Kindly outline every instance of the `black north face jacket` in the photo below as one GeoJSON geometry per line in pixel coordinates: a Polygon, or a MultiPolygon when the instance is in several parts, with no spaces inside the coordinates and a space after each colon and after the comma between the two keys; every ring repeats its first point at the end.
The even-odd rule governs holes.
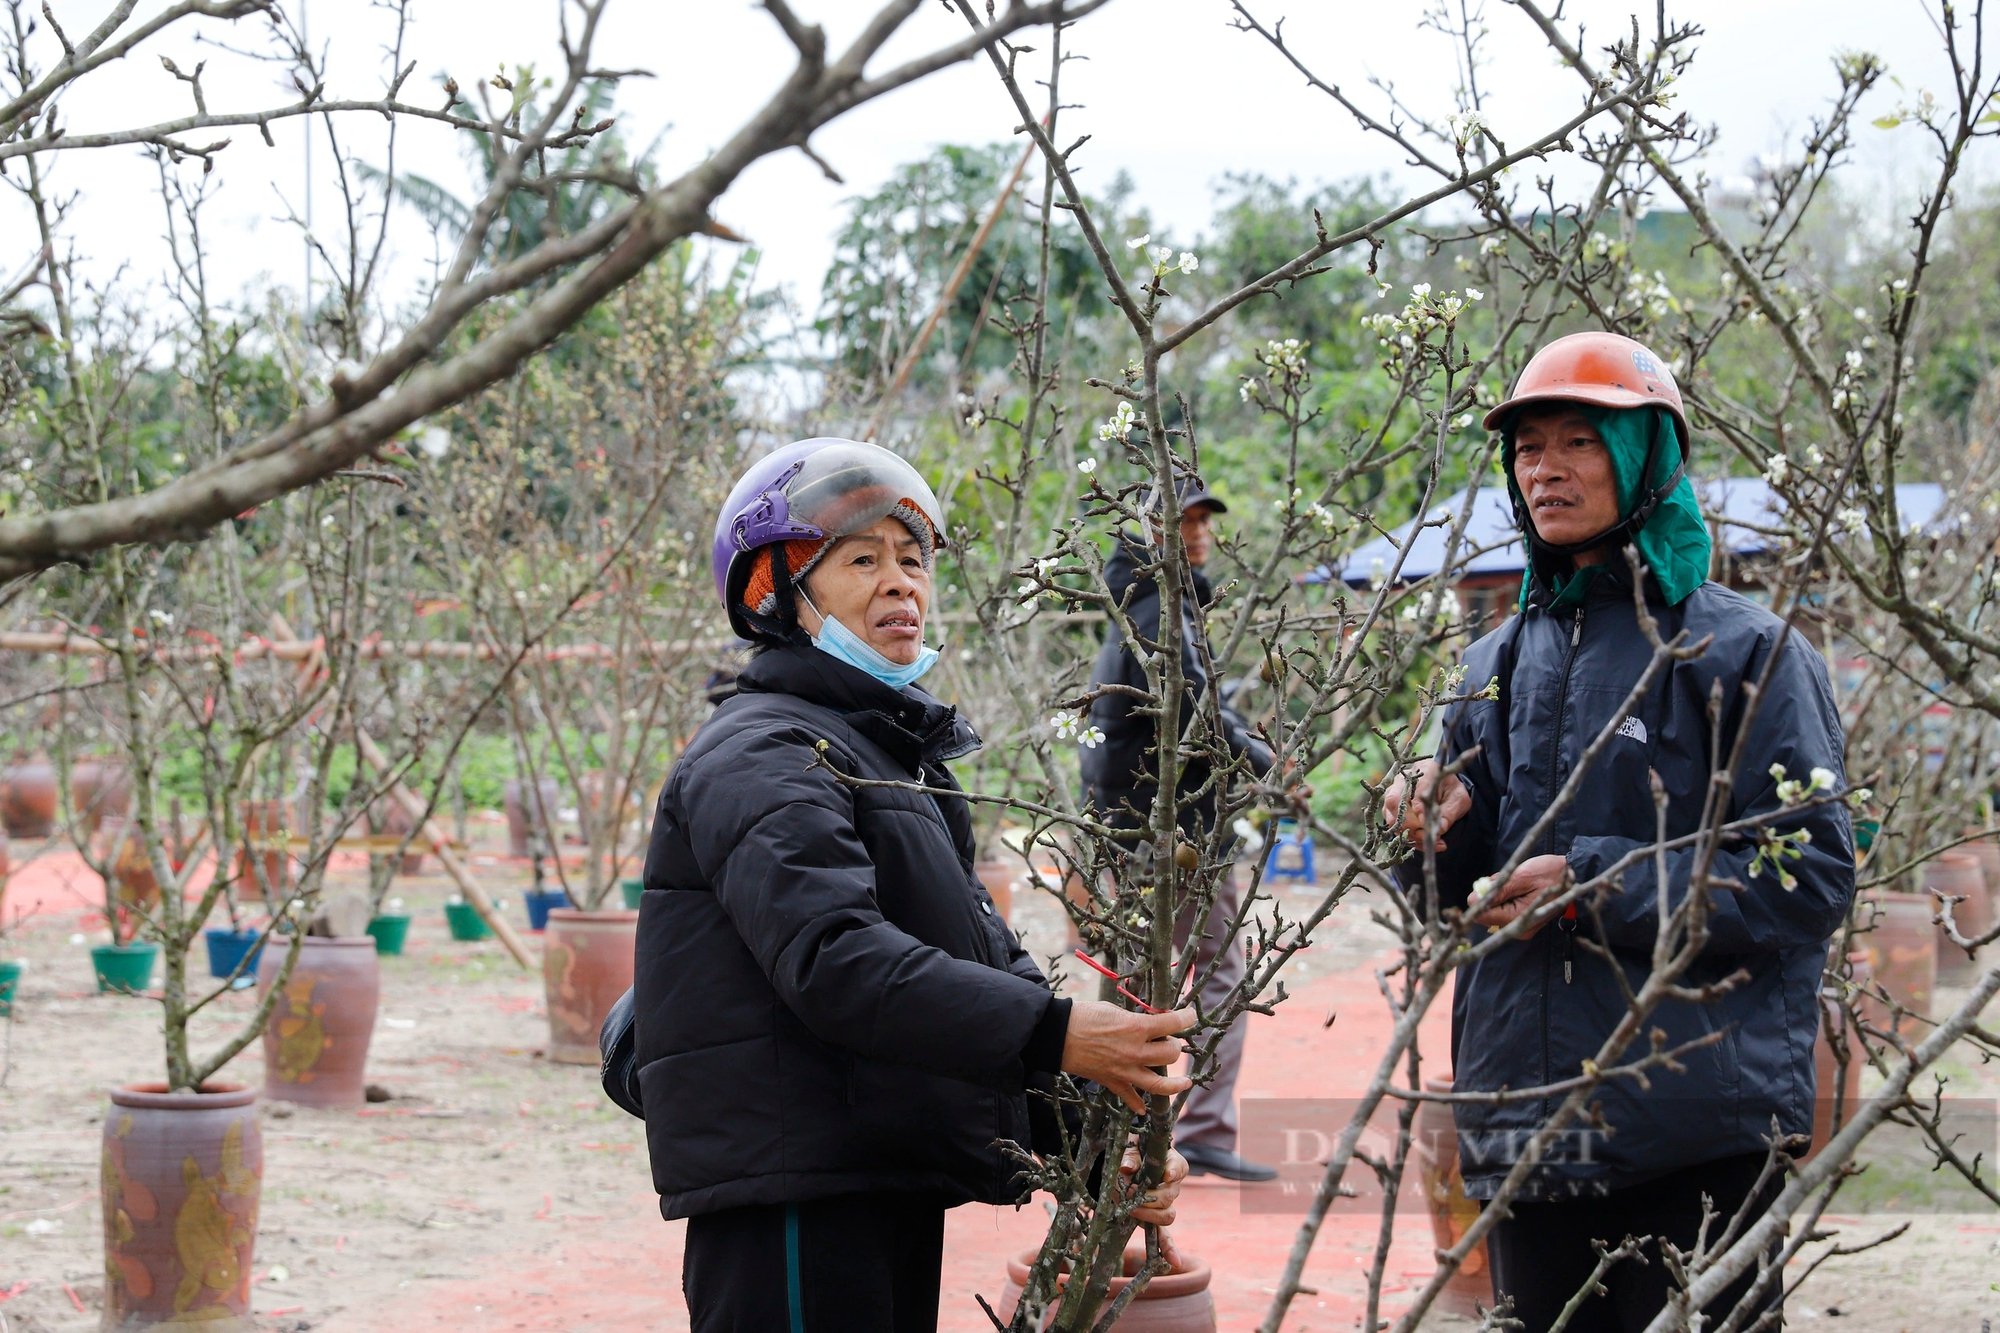
{"type": "Polygon", "coordinates": [[[818,759],[853,777],[953,786],[944,763],[977,747],[978,738],[954,710],[913,689],[899,693],[813,648],[785,646],[758,655],[673,768],[659,799],[647,858],[635,960],[637,1051],[654,1179],[666,1218],[862,1191],[921,1191],[945,1202],[1014,1202],[1022,1192],[998,1141],[1036,1142],[1025,1086],[1058,1067],[1068,1016],[973,876],[972,832],[965,802],[901,789],[842,785],[818,759]]]}
{"type": "MultiPolygon", "coordinates": [[[[1551,613],[1533,604],[1466,651],[1466,693],[1498,679],[1499,700],[1458,703],[1445,715],[1442,760],[1480,748],[1463,775],[1474,801],[1438,858],[1440,903],[1463,908],[1476,880],[1498,868],[1552,802],[1587,746],[1609,726],[1609,746],[1535,854],[1564,853],[1578,879],[1590,879],[1656,839],[1651,775],[1657,774],[1666,796],[1669,839],[1698,830],[1710,774],[1742,734],[1748,693],[1776,652],[1776,670],[1752,720],[1726,814],[1732,820],[1781,808],[1773,765],[1803,782],[1813,768],[1829,769],[1844,790],[1843,737],[1821,654],[1763,607],[1711,581],[1673,607],[1648,599],[1662,638],[1713,639],[1699,658],[1667,666],[1629,713],[1622,705],[1651,658],[1626,582],[1606,579],[1580,609],[1551,613]]],[[[1819,988],[1828,946],[1854,895],[1854,858],[1847,810],[1838,802],[1786,814],[1774,827],[1811,832],[1802,858],[1784,863],[1797,883],[1786,889],[1771,867],[1751,874],[1754,846],[1731,844],[1712,861],[1708,945],[1685,985],[1712,983],[1741,968],[1749,979],[1711,1003],[1667,1001],[1646,1022],[1672,1046],[1715,1033],[1716,1042],[1680,1057],[1686,1071],[1651,1070],[1649,1091],[1615,1079],[1597,1093],[1611,1132],[1569,1134],[1531,1185],[1530,1196],[1620,1187],[1725,1156],[1763,1150],[1774,1129],[1804,1136],[1811,1127],[1819,988]]],[[[1655,860],[1649,855],[1622,872],[1618,887],[1562,921],[1462,969],[1456,978],[1452,1040],[1456,1087],[1460,1092],[1531,1088],[1576,1076],[1626,1011],[1620,982],[1636,991],[1649,973],[1658,912],[1655,860]],[[1584,945],[1599,940],[1610,959],[1584,945]]],[[[1503,1105],[1457,1105],[1467,1192],[1489,1199],[1558,1098],[1503,1105]]],[[[1665,865],[1669,902],[1684,901],[1694,857],[1692,849],[1669,853],[1665,865]]],[[[1399,872],[1411,883],[1422,877],[1420,857],[1399,872]]],[[[1624,1054],[1627,1061],[1649,1049],[1645,1033],[1624,1054]]]]}

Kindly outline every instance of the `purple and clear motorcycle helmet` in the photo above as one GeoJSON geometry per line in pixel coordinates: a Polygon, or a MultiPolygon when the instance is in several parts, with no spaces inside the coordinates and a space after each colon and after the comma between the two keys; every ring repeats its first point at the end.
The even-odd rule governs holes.
{"type": "Polygon", "coordinates": [[[737,482],[720,510],[714,531],[712,559],[717,592],[737,636],[750,641],[786,637],[790,626],[770,616],[757,614],[744,604],[744,594],[760,549],[785,542],[835,539],[867,528],[891,514],[909,521],[912,509],[930,523],[930,538],[941,545],[945,529],[944,512],[930,487],[908,462],[876,444],[821,436],[786,445],[755,461],[737,482]]]}

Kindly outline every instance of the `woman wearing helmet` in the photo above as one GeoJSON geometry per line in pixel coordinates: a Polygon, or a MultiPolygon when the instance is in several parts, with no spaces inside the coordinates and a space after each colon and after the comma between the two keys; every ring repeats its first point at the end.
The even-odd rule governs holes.
{"type": "MultiPolygon", "coordinates": [[[[1783,1181],[1761,1179],[1770,1136],[1810,1133],[1821,966],[1855,890],[1850,828],[1841,802],[1785,808],[1778,781],[1824,769],[1841,785],[1843,737],[1821,655],[1765,608],[1708,579],[1709,536],[1683,468],[1690,438],[1679,391],[1664,362],[1643,345],[1612,333],[1563,337],[1539,351],[1485,425],[1502,433],[1508,485],[1529,551],[1518,614],[1465,652],[1467,679],[1498,682],[1498,698],[1469,700],[1447,710],[1440,753],[1388,807],[1414,841],[1435,822],[1438,901],[1493,931],[1534,910],[1540,894],[1632,861],[1579,904],[1457,973],[1452,1044],[1457,1092],[1487,1093],[1557,1084],[1592,1064],[1650,971],[1662,900],[1676,908],[1705,873],[1707,941],[1683,987],[1715,989],[1709,1000],[1669,999],[1645,1020],[1664,1048],[1682,1048],[1676,1064],[1597,1088],[1603,1128],[1571,1131],[1550,1146],[1490,1238],[1495,1288],[1530,1330],[1545,1330],[1591,1277],[1598,1242],[1648,1236],[1645,1260],[1615,1264],[1569,1328],[1642,1329],[1665,1307],[1674,1279],[1659,1247],[1694,1248],[1706,1196],[1725,1220],[1762,1213],[1783,1181]],[[1749,840],[1726,840],[1702,868],[1700,846],[1634,856],[1660,842],[1653,783],[1664,793],[1666,840],[1699,832],[1716,768],[1731,766],[1723,819],[1775,816],[1771,830],[1809,833],[1799,859],[1772,865],[1749,840]],[[1602,736],[1604,746],[1547,833],[1508,880],[1473,901],[1475,883],[1495,873],[1524,841],[1602,736]],[[1669,662],[1629,709],[1626,704],[1655,654],[1637,613],[1628,548],[1636,552],[1645,607],[1661,638],[1706,645],[1697,657],[1669,662]]],[[[1457,1106],[1467,1190],[1490,1200],[1560,1097],[1457,1106]]],[[[1712,1320],[1743,1301],[1775,1308],[1780,1283],[1755,1288],[1755,1267],[1706,1306],[1712,1320]]],[[[1413,887],[1423,879],[1423,857],[1400,872],[1413,887]]]]}
{"type": "MultiPolygon", "coordinates": [[[[924,641],[944,514],[930,488],[904,460],[872,444],[817,438],[778,449],[749,468],[721,509],[713,540],[717,592],[734,630],[757,646],[735,687],[679,758],[659,798],[644,874],[635,977],[639,1071],[653,1172],[665,1217],[689,1219],[682,1279],[695,1330],[933,1329],[937,1321],[944,1209],[963,1202],[1018,1202],[1019,1169],[998,1144],[1052,1149],[1060,1134],[1048,1104],[1028,1091],[1060,1070],[1099,1081],[1139,1110],[1147,1093],[1177,1093],[1189,1080],[1155,1072],[1174,1063],[1193,1014],[1139,1015],[1102,1002],[1056,999],[974,878],[971,820],[946,765],[980,743],[958,712],[914,685],[938,656],[924,641]]],[[[1176,1156],[1143,1221],[1169,1223],[1184,1164],[1176,1156]]]]}

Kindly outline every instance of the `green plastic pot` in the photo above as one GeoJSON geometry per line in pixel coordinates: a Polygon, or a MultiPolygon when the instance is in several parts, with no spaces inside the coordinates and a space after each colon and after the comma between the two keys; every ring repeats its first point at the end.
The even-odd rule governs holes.
{"type": "Polygon", "coordinates": [[[138,993],[150,989],[159,948],[155,942],[139,942],[121,945],[100,945],[92,948],[91,955],[99,992],[104,993],[138,993]]]}
{"type": "Polygon", "coordinates": [[[445,908],[451,935],[454,940],[466,942],[483,940],[492,936],[490,928],[471,903],[446,903],[445,908]]]}
{"type": "Polygon", "coordinates": [[[25,968],[25,964],[20,961],[0,961],[0,1014],[11,1013],[13,992],[25,968]]]}
{"type": "Polygon", "coordinates": [[[625,909],[636,910],[640,909],[643,890],[643,880],[635,878],[621,880],[620,885],[625,909]]]}
{"type": "Polygon", "coordinates": [[[367,925],[367,933],[374,939],[377,955],[400,956],[403,952],[411,920],[409,914],[386,914],[373,917],[367,925]]]}

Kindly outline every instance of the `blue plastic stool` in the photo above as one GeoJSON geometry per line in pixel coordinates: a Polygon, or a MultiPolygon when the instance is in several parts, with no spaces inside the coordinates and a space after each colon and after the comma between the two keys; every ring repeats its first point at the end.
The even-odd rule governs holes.
{"type": "Polygon", "coordinates": [[[1275,834],[1268,850],[1265,869],[1266,878],[1272,880],[1287,878],[1310,884],[1316,882],[1314,843],[1310,834],[1300,830],[1296,820],[1284,818],[1276,821],[1275,834]]]}

